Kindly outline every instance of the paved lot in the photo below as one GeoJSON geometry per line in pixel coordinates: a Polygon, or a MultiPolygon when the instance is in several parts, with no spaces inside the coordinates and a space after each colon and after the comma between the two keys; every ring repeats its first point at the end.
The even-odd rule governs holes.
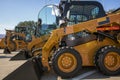
{"type": "Polygon", "coordinates": [[[9,54],[2,54],[3,50],[0,50],[0,80],[1,80],[6,76],[17,68],[22,64],[26,61],[9,61],[10,58],[15,55],[15,53],[9,54]]]}
{"type": "MultiPolygon", "coordinates": [[[[74,78],[68,79],[62,79],[59,77],[52,71],[49,73],[44,73],[44,76],[42,76],[41,80],[58,80],[56,79],[61,80],[82,80],[80,79],[84,80],[82,79],[87,80],[120,80],[120,75],[118,76],[113,76],[115,77],[111,76],[107,76],[103,75],[99,72],[93,67],[85,67],[80,71],[79,75],[74,78]]],[[[10,58],[16,54],[16,52],[14,52],[11,54],[2,54],[3,50],[0,50],[0,80],[1,80],[5,77],[10,73],[20,66],[21,65],[26,62],[26,60],[14,61],[9,61],[10,58]]]]}

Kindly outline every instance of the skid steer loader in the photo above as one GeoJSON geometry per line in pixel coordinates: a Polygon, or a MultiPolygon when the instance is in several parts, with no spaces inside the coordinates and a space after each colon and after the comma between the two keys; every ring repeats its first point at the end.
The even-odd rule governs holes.
{"type": "Polygon", "coordinates": [[[11,30],[6,30],[5,43],[6,46],[4,50],[4,53],[11,53],[11,51],[14,51],[19,49],[18,43],[19,44],[20,44],[24,45],[22,44],[26,45],[27,44],[23,41],[18,40],[18,36],[21,37],[23,37],[24,39],[25,35],[21,33],[16,33],[15,31],[11,30]]]}
{"type": "Polygon", "coordinates": [[[11,51],[15,51],[19,50],[24,49],[26,48],[28,43],[31,41],[32,41],[32,35],[34,35],[34,29],[31,27],[17,27],[19,26],[15,27],[15,30],[6,30],[5,44],[6,46],[4,52],[5,53],[10,53],[11,51]]]}
{"type": "Polygon", "coordinates": [[[59,6],[53,5],[48,5],[43,8],[40,12],[38,16],[39,19],[41,19],[41,26],[45,25],[50,25],[55,26],[58,28],[52,31],[47,28],[44,28],[44,27],[40,29],[41,36],[43,35],[50,34],[50,36],[46,42],[42,47],[41,50],[41,54],[30,59],[16,70],[5,78],[2,80],[13,80],[11,79],[20,80],[27,80],[25,79],[34,80],[40,80],[40,76],[42,76],[41,74],[45,71],[50,71],[52,67],[54,71],[58,76],[60,76],[63,78],[70,78],[75,76],[79,73],[83,66],[96,66],[103,74],[110,75],[115,75],[120,74],[120,13],[113,13],[109,15],[106,15],[104,10],[102,6],[99,2],[95,1],[87,1],[61,0],[61,2],[59,6]]]}
{"type": "MultiPolygon", "coordinates": [[[[44,29],[51,27],[49,26],[53,26],[51,25],[47,26],[49,25],[44,25],[41,27],[39,23],[40,23],[40,18],[38,21],[38,25],[35,29],[34,37],[33,35],[32,38],[30,42],[28,43],[26,48],[22,49],[14,56],[9,60],[21,60],[30,58],[37,55],[41,54],[41,49],[42,47],[46,42],[50,35],[50,34],[43,35],[42,36],[40,32],[42,28],[43,29],[46,28],[44,29]]],[[[51,28],[53,31],[52,27],[51,28]]]]}

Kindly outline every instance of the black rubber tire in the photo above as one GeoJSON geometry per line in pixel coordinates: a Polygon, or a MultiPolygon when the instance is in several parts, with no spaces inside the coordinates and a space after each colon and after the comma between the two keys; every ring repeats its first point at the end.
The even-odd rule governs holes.
{"type": "Polygon", "coordinates": [[[59,49],[58,49],[54,55],[53,53],[52,60],[52,66],[54,71],[57,75],[62,77],[63,78],[71,78],[77,75],[82,67],[82,60],[80,55],[75,49],[68,47],[63,47],[59,49]],[[72,72],[68,73],[66,73],[60,70],[58,66],[58,59],[60,56],[61,55],[65,53],[68,52],[74,55],[77,60],[77,66],[72,72]]]}
{"type": "Polygon", "coordinates": [[[100,68],[98,66],[98,61],[97,61],[101,52],[101,49],[107,46],[108,45],[104,46],[98,49],[95,54],[94,59],[94,63],[97,69],[100,70],[100,68]]]}
{"type": "Polygon", "coordinates": [[[109,71],[111,70],[107,69],[107,67],[105,67],[104,63],[104,59],[106,55],[110,52],[115,52],[119,54],[120,56],[120,49],[114,46],[107,46],[100,48],[100,50],[98,52],[99,55],[96,55],[96,57],[95,61],[96,65],[103,74],[111,76],[113,75],[117,75],[120,74],[120,68],[115,71],[109,71]]]}

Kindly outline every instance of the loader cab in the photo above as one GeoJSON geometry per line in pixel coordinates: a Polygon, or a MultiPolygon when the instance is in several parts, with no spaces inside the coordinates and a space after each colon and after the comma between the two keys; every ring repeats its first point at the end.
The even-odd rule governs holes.
{"type": "Polygon", "coordinates": [[[26,34],[25,41],[27,42],[31,42],[32,40],[32,36],[35,36],[35,26],[28,26],[27,28],[26,26],[25,36],[26,34]]]}
{"type": "Polygon", "coordinates": [[[61,0],[60,4],[59,5],[62,9],[63,7],[63,10],[62,14],[63,12],[62,16],[67,18],[69,21],[68,20],[68,25],[71,25],[83,22],[94,19],[99,18],[105,16],[106,16],[105,12],[102,5],[100,5],[102,4],[96,1],[87,1],[79,0],[81,1],[77,0],[61,0]]]}
{"type": "Polygon", "coordinates": [[[52,30],[59,28],[58,24],[59,26],[59,19],[61,15],[60,11],[59,10],[58,6],[54,5],[47,5],[41,9],[38,15],[38,24],[37,31],[37,35],[40,36],[46,35],[51,33],[52,30]]]}
{"type": "Polygon", "coordinates": [[[35,27],[34,26],[30,26],[29,28],[29,26],[25,26],[21,27],[17,26],[16,28],[15,26],[15,32],[17,33],[21,33],[28,34],[26,33],[33,35],[35,34],[35,27]]]}
{"type": "MultiPolygon", "coordinates": [[[[91,20],[106,16],[105,12],[102,6],[99,2],[95,1],[88,1],[84,0],[86,1],[80,0],[61,0],[61,1],[59,5],[59,6],[62,11],[62,18],[67,18],[67,26],[76,24],[91,20]]],[[[96,40],[96,36],[90,33],[89,31],[85,30],[83,31],[82,31],[75,33],[64,36],[64,38],[60,41],[62,41],[60,45],[61,46],[75,46],[86,43],[90,41],[96,40]]]]}
{"type": "Polygon", "coordinates": [[[18,33],[25,33],[26,31],[26,27],[22,27],[16,26],[15,28],[15,32],[18,33]]]}
{"type": "MultiPolygon", "coordinates": [[[[23,27],[16,26],[15,29],[16,34],[17,33],[21,33],[25,35],[25,39],[24,39],[27,43],[28,42],[32,41],[32,35],[35,35],[35,27],[33,26],[34,27],[30,26],[31,27],[27,26],[23,26],[23,27]]],[[[23,40],[23,38],[22,36],[16,36],[16,39],[19,40],[23,40]]]]}

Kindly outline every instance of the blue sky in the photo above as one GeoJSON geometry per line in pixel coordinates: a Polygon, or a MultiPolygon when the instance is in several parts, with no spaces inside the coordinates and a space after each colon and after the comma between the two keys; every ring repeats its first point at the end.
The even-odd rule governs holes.
{"type": "MultiPolygon", "coordinates": [[[[30,20],[37,21],[37,18],[39,10],[45,5],[48,4],[56,4],[60,1],[58,0],[0,0],[0,34],[4,34],[5,33],[5,29],[14,29],[14,28],[18,23],[22,21],[27,21],[25,20],[29,21],[30,20]]],[[[120,0],[97,0],[100,1],[104,6],[105,10],[107,10],[120,7],[120,0]]]]}

